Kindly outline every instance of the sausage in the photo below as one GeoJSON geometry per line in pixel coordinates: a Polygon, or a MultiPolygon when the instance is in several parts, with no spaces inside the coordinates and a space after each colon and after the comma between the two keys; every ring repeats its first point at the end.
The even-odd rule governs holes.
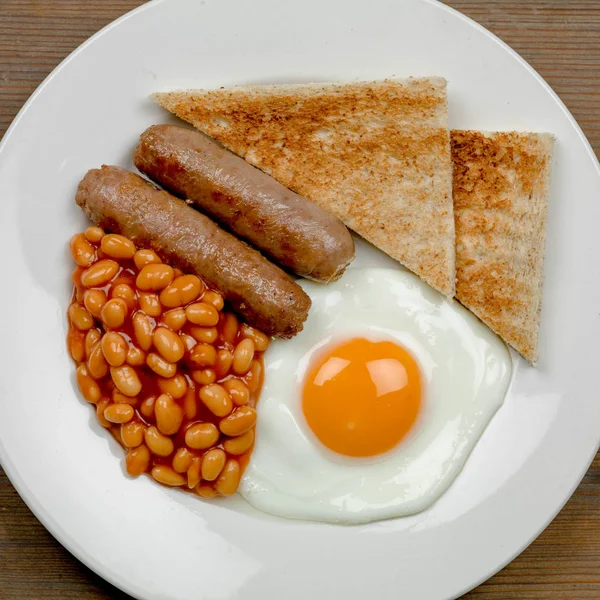
{"type": "Polygon", "coordinates": [[[239,313],[246,321],[267,334],[288,338],[301,331],[311,304],[310,298],[287,274],[264,258],[261,254],[222,229],[208,218],[165,191],[160,190],[136,174],[115,166],[105,166],[88,172],[79,185],[75,200],[90,219],[105,229],[125,235],[141,247],[151,248],[163,259],[184,271],[193,273],[204,279],[209,286],[219,291],[235,312],[239,313]]]}
{"type": "Polygon", "coordinates": [[[330,282],[339,278],[354,257],[354,242],[349,232],[340,220],[312,202],[288,189],[271,177],[222,147],[212,139],[198,132],[181,127],[169,125],[157,125],[149,128],[142,134],[134,156],[134,163],[141,172],[175,195],[188,200],[236,235],[254,246],[281,266],[301,276],[318,281],[330,282]]]}

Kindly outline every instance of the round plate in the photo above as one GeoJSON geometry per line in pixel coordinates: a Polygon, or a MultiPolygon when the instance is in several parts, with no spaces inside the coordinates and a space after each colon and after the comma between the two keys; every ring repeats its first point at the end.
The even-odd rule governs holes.
{"type": "Polygon", "coordinates": [[[441,4],[426,0],[304,0],[300,3],[281,0],[168,0],[151,2],[109,26],[71,55],[40,87],[15,120],[0,149],[1,349],[0,458],[18,491],[45,526],[82,561],[117,586],[144,600],[219,598],[269,599],[314,597],[452,599],[490,576],[526,547],[550,521],[575,489],[596,451],[600,434],[600,405],[597,394],[600,287],[596,267],[600,262],[597,225],[600,221],[600,171],[588,143],[562,103],[526,63],[484,29],[441,4]],[[553,132],[558,139],[550,207],[539,369],[519,362],[511,391],[451,489],[430,509],[413,517],[351,527],[288,521],[260,514],[239,498],[211,503],[153,484],[148,477],[130,481],[123,473],[123,451],[102,429],[74,386],[74,368],[65,351],[66,309],[70,295],[68,238],[86,224],[73,199],[76,186],[86,170],[106,162],[129,167],[136,138],[148,125],[171,119],[147,98],[151,92],[175,88],[228,86],[242,84],[375,79],[436,74],[448,78],[451,127],[493,130],[512,129],[553,132]]]}

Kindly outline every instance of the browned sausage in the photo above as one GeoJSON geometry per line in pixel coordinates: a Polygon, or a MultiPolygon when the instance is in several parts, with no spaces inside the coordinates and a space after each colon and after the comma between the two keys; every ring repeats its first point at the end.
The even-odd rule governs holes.
{"type": "Polygon", "coordinates": [[[142,135],[134,156],[134,163],[138,169],[170,192],[188,200],[228,229],[260,250],[281,266],[301,276],[320,281],[329,282],[338,279],[354,257],[354,244],[351,235],[341,221],[312,202],[286,188],[274,179],[223,148],[210,138],[198,132],[169,124],[149,127],[142,135]]]}
{"type": "Polygon", "coordinates": [[[222,229],[207,217],[135,174],[115,166],[104,166],[100,169],[90,170],[78,186],[76,201],[90,219],[105,229],[127,236],[140,246],[153,249],[161,258],[184,271],[193,273],[204,279],[209,286],[219,291],[230,304],[246,321],[268,334],[283,337],[290,337],[301,331],[311,304],[310,298],[290,277],[250,247],[222,229]]]}

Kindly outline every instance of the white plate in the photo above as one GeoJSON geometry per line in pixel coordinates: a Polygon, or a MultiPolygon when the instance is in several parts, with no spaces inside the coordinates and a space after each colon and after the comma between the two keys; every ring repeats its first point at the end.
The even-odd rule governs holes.
{"type": "Polygon", "coordinates": [[[438,3],[426,0],[304,0],[295,3],[282,0],[172,0],[152,2],[106,28],[69,57],[35,93],[6,135],[0,150],[1,348],[0,458],[14,485],[45,526],[84,563],[132,595],[146,599],[242,598],[246,599],[305,598],[451,599],[492,575],[534,539],[569,498],[593,458],[600,438],[600,406],[597,381],[600,331],[600,247],[597,230],[600,219],[600,172],[592,151],[575,122],[546,84],[513,52],[476,24],[438,3]],[[442,75],[449,80],[451,126],[487,129],[522,129],[553,132],[558,138],[550,212],[541,338],[541,365],[536,371],[520,363],[512,390],[451,489],[429,510],[413,517],[351,528],[280,520],[257,513],[239,498],[212,504],[154,485],[146,477],[133,481],[123,476],[122,451],[102,430],[89,407],[74,390],[72,365],[65,351],[65,312],[70,293],[67,239],[86,223],[73,201],[76,185],[87,169],[105,162],[129,166],[137,135],[151,124],[169,118],[146,99],[150,92],[178,87],[321,80],[357,80],[411,75],[442,75]]]}

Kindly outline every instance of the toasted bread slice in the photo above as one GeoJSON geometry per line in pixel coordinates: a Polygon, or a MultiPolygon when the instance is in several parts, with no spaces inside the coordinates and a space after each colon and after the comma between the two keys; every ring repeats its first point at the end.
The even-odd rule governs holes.
{"type": "Polygon", "coordinates": [[[446,81],[440,78],[411,79],[341,84],[327,83],[299,85],[242,87],[209,91],[198,90],[155,94],[155,99],[165,108],[215,139],[288,187],[313,201],[339,218],[350,228],[420,276],[434,288],[452,298],[455,290],[454,229],[452,194],[452,170],[447,119],[446,81]]]}
{"type": "Polygon", "coordinates": [[[475,314],[531,363],[535,364],[538,357],[537,345],[542,293],[547,208],[554,137],[550,134],[516,133],[493,133],[473,131],[451,131],[451,138],[454,167],[453,187],[456,234],[457,299],[475,314]]]}

